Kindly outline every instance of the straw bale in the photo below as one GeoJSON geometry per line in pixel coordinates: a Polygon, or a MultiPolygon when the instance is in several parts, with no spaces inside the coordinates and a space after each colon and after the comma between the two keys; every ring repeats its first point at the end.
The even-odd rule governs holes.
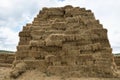
{"type": "Polygon", "coordinates": [[[49,54],[52,54],[57,55],[57,53],[59,53],[62,49],[62,47],[58,46],[45,46],[40,48],[44,49],[43,50],[49,54]]]}
{"type": "Polygon", "coordinates": [[[30,31],[31,26],[23,26],[23,31],[30,31]]]}
{"type": "Polygon", "coordinates": [[[33,30],[35,31],[31,31],[31,35],[43,35],[45,32],[45,30],[33,30]]]}
{"type": "Polygon", "coordinates": [[[17,44],[22,45],[28,45],[29,43],[29,41],[21,41],[17,44]]]}
{"type": "Polygon", "coordinates": [[[110,44],[107,42],[110,42],[106,39],[99,39],[99,43],[100,42],[102,46],[106,47],[110,47],[110,44]]]}
{"type": "Polygon", "coordinates": [[[0,67],[10,67],[8,68],[12,67],[12,64],[2,63],[0,63],[0,67]]]}
{"type": "Polygon", "coordinates": [[[47,10],[43,11],[43,12],[41,17],[45,19],[49,18],[53,18],[57,16],[60,16],[58,17],[63,16],[63,11],[61,9],[53,8],[49,9],[51,10],[47,10]]]}
{"type": "Polygon", "coordinates": [[[15,78],[16,78],[26,71],[26,67],[27,65],[23,62],[16,64],[14,68],[10,73],[10,77],[15,78]]]}
{"type": "MultiPolygon", "coordinates": [[[[112,55],[112,49],[113,48],[109,48],[106,47],[102,48],[101,53],[104,53],[105,55],[109,55],[107,54],[111,55],[112,55]],[[110,54],[110,53],[111,53],[111,54],[110,54]]],[[[103,57],[104,57],[104,56],[103,55],[103,57]]]]}
{"type": "Polygon", "coordinates": [[[46,30],[44,29],[49,29],[51,26],[45,23],[46,25],[33,26],[31,27],[31,31],[38,30],[42,30],[40,29],[46,30]]]}
{"type": "Polygon", "coordinates": [[[20,37],[20,41],[30,41],[31,39],[31,37],[20,37]]]}
{"type": "Polygon", "coordinates": [[[93,34],[94,34],[98,35],[100,39],[106,39],[107,37],[107,33],[106,35],[107,31],[106,29],[92,29],[89,31],[93,34]]]}
{"type": "Polygon", "coordinates": [[[64,14],[64,13],[61,9],[53,8],[49,9],[51,10],[46,11],[47,15],[50,16],[63,16],[64,14]]]}
{"type": "Polygon", "coordinates": [[[19,36],[22,37],[30,37],[30,31],[23,31],[19,33],[19,36]]]}
{"type": "Polygon", "coordinates": [[[30,48],[30,46],[28,45],[19,45],[18,47],[17,45],[17,50],[20,51],[29,50],[30,48]]]}
{"type": "Polygon", "coordinates": [[[31,27],[33,25],[31,23],[27,23],[26,26],[29,27],[27,26],[31,27]]]}
{"type": "Polygon", "coordinates": [[[91,40],[89,40],[85,39],[85,41],[83,38],[82,40],[79,40],[81,41],[76,44],[77,45],[81,46],[79,45],[85,45],[92,44],[91,40]]]}
{"type": "Polygon", "coordinates": [[[48,62],[55,62],[57,59],[58,58],[54,55],[48,55],[45,57],[45,61],[48,62]]]}
{"type": "Polygon", "coordinates": [[[27,64],[27,68],[28,70],[31,69],[37,69],[42,72],[45,72],[47,68],[47,63],[43,60],[25,60],[23,61],[27,64]]]}
{"type": "Polygon", "coordinates": [[[31,31],[38,30],[42,29],[41,28],[41,26],[32,26],[31,29],[31,31]]]}
{"type": "Polygon", "coordinates": [[[40,47],[45,46],[45,41],[41,40],[31,40],[30,42],[30,46],[42,46],[40,47]]]}
{"type": "Polygon", "coordinates": [[[20,39],[19,37],[20,41],[26,41],[26,37],[20,37],[20,39]]]}
{"type": "Polygon", "coordinates": [[[0,59],[0,63],[5,63],[5,59],[0,59]]]}
{"type": "Polygon", "coordinates": [[[58,34],[63,35],[63,30],[50,30],[45,32],[47,36],[48,35],[51,34],[51,35],[54,34],[58,34]]]}
{"type": "Polygon", "coordinates": [[[37,17],[36,18],[35,16],[34,21],[39,21],[41,19],[37,17]]]}
{"type": "Polygon", "coordinates": [[[53,19],[49,20],[54,23],[58,22],[59,24],[59,22],[64,23],[65,23],[65,19],[63,18],[54,18],[56,19],[51,20],[53,19]]]}
{"type": "Polygon", "coordinates": [[[79,23],[83,23],[83,21],[81,17],[82,16],[76,16],[74,17],[69,17],[65,19],[67,23],[76,23],[74,22],[79,23]]]}
{"type": "Polygon", "coordinates": [[[91,50],[92,50],[92,49],[91,45],[85,45],[82,50],[88,50],[86,51],[91,50]]]}
{"type": "Polygon", "coordinates": [[[65,16],[68,17],[76,16],[80,15],[81,11],[80,8],[76,7],[74,8],[69,8],[65,9],[65,16]]]}
{"type": "Polygon", "coordinates": [[[74,41],[75,40],[75,36],[73,35],[65,35],[65,41],[74,41]]]}
{"type": "Polygon", "coordinates": [[[38,47],[36,46],[31,46],[31,51],[37,51],[38,49],[38,47]]]}
{"type": "Polygon", "coordinates": [[[40,22],[38,21],[34,21],[31,23],[35,26],[39,26],[40,24],[40,22]]]}
{"type": "Polygon", "coordinates": [[[70,44],[63,44],[62,49],[65,53],[69,53],[67,52],[72,49],[74,48],[71,48],[70,44]]]}
{"type": "Polygon", "coordinates": [[[73,16],[79,16],[81,12],[80,9],[74,9],[72,13],[73,16]]]}
{"type": "Polygon", "coordinates": [[[79,49],[75,50],[75,48],[71,49],[72,50],[68,49],[67,53],[68,51],[67,55],[70,56],[70,55],[73,56],[78,56],[80,54],[80,50],[79,49]]]}
{"type": "Polygon", "coordinates": [[[91,44],[83,46],[80,47],[80,49],[85,51],[92,50],[92,51],[101,50],[102,48],[100,43],[94,43],[96,44],[91,44]]]}
{"type": "Polygon", "coordinates": [[[8,54],[7,60],[8,59],[14,59],[15,58],[15,54],[8,54]]]}
{"type": "Polygon", "coordinates": [[[94,51],[102,49],[101,48],[101,44],[99,43],[94,44],[92,46],[92,50],[94,51]]]}
{"type": "Polygon", "coordinates": [[[65,9],[65,13],[64,16],[67,17],[72,17],[72,13],[70,13],[74,10],[72,9],[65,9]]]}
{"type": "Polygon", "coordinates": [[[61,60],[65,61],[68,66],[71,66],[76,65],[76,59],[77,57],[72,55],[68,55],[62,58],[64,59],[61,60]]]}
{"type": "Polygon", "coordinates": [[[66,22],[55,22],[57,23],[53,23],[51,27],[54,29],[59,30],[65,30],[67,27],[66,22]]]}
{"type": "Polygon", "coordinates": [[[48,39],[45,39],[46,46],[55,46],[62,47],[62,40],[51,40],[50,38],[46,38],[48,39]]]}
{"type": "Polygon", "coordinates": [[[13,59],[15,58],[11,59],[4,60],[4,63],[9,64],[13,64],[11,63],[15,60],[13,59]]]}
{"type": "Polygon", "coordinates": [[[84,55],[80,55],[76,58],[79,60],[82,60],[89,61],[87,60],[92,61],[93,60],[93,56],[89,54],[84,54],[86,55],[82,54],[84,55]]]}
{"type": "Polygon", "coordinates": [[[23,59],[28,56],[28,51],[18,51],[16,52],[16,56],[19,60],[19,58],[22,59],[23,57],[23,59]]]}
{"type": "Polygon", "coordinates": [[[95,40],[99,39],[99,36],[96,34],[89,34],[91,35],[90,38],[91,40],[95,40]]]}
{"type": "Polygon", "coordinates": [[[74,30],[79,29],[81,28],[81,27],[80,23],[69,23],[67,24],[69,27],[68,26],[66,30],[76,29],[74,30]]]}
{"type": "MultiPolygon", "coordinates": [[[[47,7],[43,7],[42,10],[43,12],[49,10],[47,7]]],[[[41,14],[41,11],[40,12],[41,14]]]]}
{"type": "Polygon", "coordinates": [[[49,74],[50,74],[60,75],[58,76],[63,75],[66,73],[70,71],[68,66],[49,66],[47,70],[49,74]]]}
{"type": "Polygon", "coordinates": [[[43,52],[41,51],[35,51],[31,50],[29,53],[31,57],[33,57],[37,60],[43,59],[41,60],[45,59],[45,56],[49,54],[44,51],[43,52]]]}
{"type": "Polygon", "coordinates": [[[41,40],[45,39],[45,36],[41,35],[32,35],[32,39],[35,40],[41,40]]]}
{"type": "Polygon", "coordinates": [[[52,34],[47,37],[51,40],[58,40],[65,41],[65,34],[52,34]]]}
{"type": "Polygon", "coordinates": [[[0,59],[7,59],[7,54],[3,54],[5,53],[1,54],[3,53],[0,54],[0,59]]]}
{"type": "Polygon", "coordinates": [[[68,30],[64,33],[68,34],[72,34],[70,35],[74,34],[78,34],[80,31],[76,29],[72,30],[68,30]]]}

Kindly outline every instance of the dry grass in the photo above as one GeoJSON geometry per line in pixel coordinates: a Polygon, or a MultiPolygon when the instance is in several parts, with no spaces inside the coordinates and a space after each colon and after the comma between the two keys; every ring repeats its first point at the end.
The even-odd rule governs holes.
{"type": "Polygon", "coordinates": [[[55,76],[48,74],[39,72],[41,71],[35,70],[30,70],[22,74],[22,75],[15,79],[10,79],[8,76],[11,69],[11,68],[6,67],[8,68],[4,67],[0,67],[0,80],[120,80],[120,78],[87,78],[83,77],[79,78],[68,78],[56,76],[55,76]]]}

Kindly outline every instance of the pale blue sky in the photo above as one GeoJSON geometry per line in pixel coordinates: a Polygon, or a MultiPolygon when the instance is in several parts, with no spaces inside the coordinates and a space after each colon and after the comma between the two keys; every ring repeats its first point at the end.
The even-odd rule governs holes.
{"type": "Polygon", "coordinates": [[[113,48],[113,52],[116,53],[120,52],[120,32],[119,28],[120,26],[119,22],[120,16],[120,0],[1,0],[0,3],[0,50],[2,49],[6,50],[10,50],[15,51],[19,40],[18,34],[22,29],[23,26],[27,23],[31,23],[33,19],[39,12],[43,7],[59,7],[67,5],[71,5],[75,6],[84,7],[87,9],[91,9],[93,13],[94,12],[96,19],[99,19],[101,24],[103,24],[103,27],[108,29],[108,35],[111,46],[113,48]]]}

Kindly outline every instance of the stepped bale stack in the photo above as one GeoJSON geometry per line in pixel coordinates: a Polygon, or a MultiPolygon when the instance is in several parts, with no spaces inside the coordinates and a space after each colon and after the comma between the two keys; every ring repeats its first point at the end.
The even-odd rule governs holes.
{"type": "Polygon", "coordinates": [[[0,67],[11,67],[13,62],[15,58],[15,54],[11,53],[0,53],[0,67]]]}
{"type": "Polygon", "coordinates": [[[64,7],[52,8],[43,8],[31,24],[28,24],[22,28],[24,29],[19,33],[20,39],[19,45],[17,47],[16,58],[16,62],[19,61],[24,61],[27,65],[27,69],[38,69],[39,71],[54,75],[63,76],[79,77],[83,76],[94,77],[114,77],[116,74],[116,67],[114,64],[114,58],[112,54],[112,49],[109,42],[107,35],[107,31],[99,22],[99,20],[96,20],[93,13],[92,14],[91,10],[86,10],[85,8],[73,7],[69,5],[68,5],[64,7]]]}
{"type": "Polygon", "coordinates": [[[115,55],[114,58],[116,64],[118,69],[120,70],[120,55],[115,55]]]}

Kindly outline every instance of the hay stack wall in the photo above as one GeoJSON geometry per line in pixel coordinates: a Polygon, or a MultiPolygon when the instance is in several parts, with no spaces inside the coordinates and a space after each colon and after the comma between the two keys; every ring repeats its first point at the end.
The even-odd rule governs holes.
{"type": "Polygon", "coordinates": [[[35,68],[42,72],[45,72],[51,74],[62,76],[70,76],[79,77],[83,76],[96,77],[112,77],[114,76],[116,71],[115,72],[114,58],[112,54],[112,49],[109,42],[107,35],[107,31],[99,22],[99,20],[96,20],[93,13],[92,14],[91,10],[86,10],[85,8],[73,7],[69,5],[68,6],[55,8],[43,8],[38,15],[34,19],[32,23],[33,24],[27,24],[19,34],[20,39],[19,44],[17,47],[16,57],[16,61],[23,61],[28,65],[27,68],[30,69],[35,69],[35,68]]]}
{"type": "Polygon", "coordinates": [[[118,69],[120,70],[120,56],[119,55],[115,55],[114,58],[116,64],[118,69]]]}
{"type": "Polygon", "coordinates": [[[12,67],[12,64],[15,58],[15,54],[13,53],[0,53],[0,67],[12,67]]]}

